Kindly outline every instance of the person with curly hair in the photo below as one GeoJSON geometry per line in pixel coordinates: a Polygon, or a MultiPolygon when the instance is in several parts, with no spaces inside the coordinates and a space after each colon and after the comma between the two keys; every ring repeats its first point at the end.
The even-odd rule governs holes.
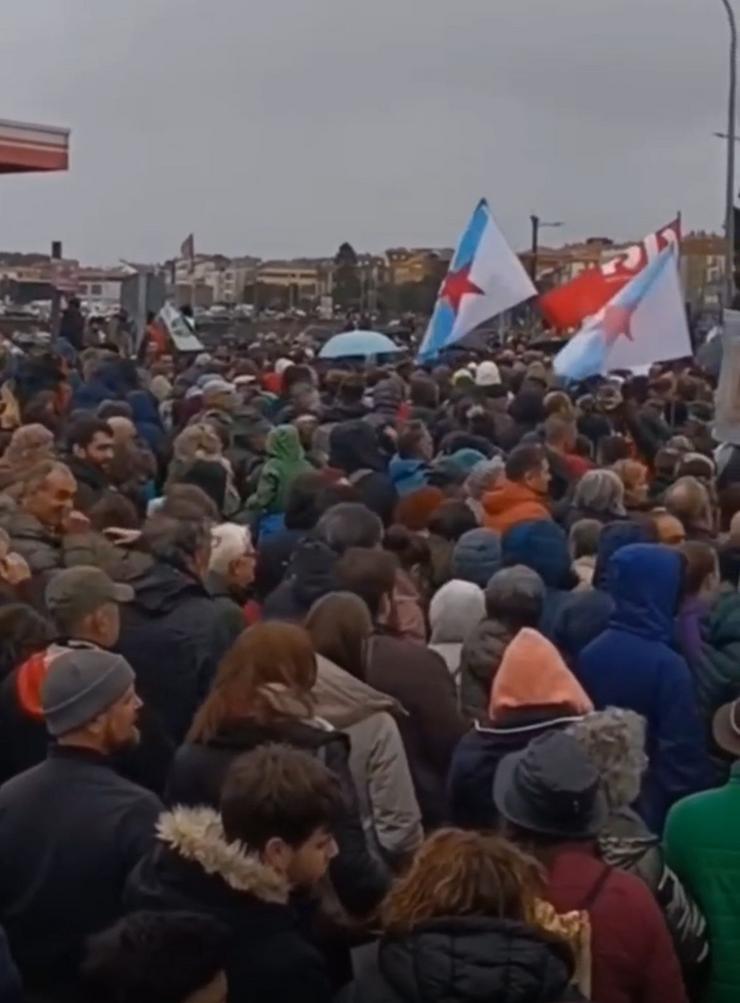
{"type": "Polygon", "coordinates": [[[357,978],[350,1003],[402,1003],[421,1000],[438,1001],[455,999],[456,1003],[490,1000],[499,1003],[561,1003],[586,999],[575,986],[576,958],[587,928],[587,920],[578,913],[560,918],[541,901],[543,874],[535,861],[498,835],[442,828],[425,841],[406,875],[396,882],[379,911],[383,932],[375,964],[357,978]]]}

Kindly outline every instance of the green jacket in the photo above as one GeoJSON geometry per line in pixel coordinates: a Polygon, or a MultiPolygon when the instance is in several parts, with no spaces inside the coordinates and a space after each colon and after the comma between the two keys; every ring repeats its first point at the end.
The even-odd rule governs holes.
{"type": "Polygon", "coordinates": [[[676,873],[705,916],[709,929],[710,953],[710,975],[706,990],[701,997],[701,1003],[738,1003],[740,999],[740,762],[733,766],[730,780],[724,787],[691,796],[674,805],[668,816],[664,838],[666,862],[676,873]]]}
{"type": "Polygon", "coordinates": [[[266,447],[267,458],[262,468],[256,491],[247,501],[247,509],[259,511],[263,515],[285,512],[289,490],[293,482],[298,475],[314,469],[306,459],[297,429],[290,425],[282,425],[273,429],[268,436],[266,447]]]}

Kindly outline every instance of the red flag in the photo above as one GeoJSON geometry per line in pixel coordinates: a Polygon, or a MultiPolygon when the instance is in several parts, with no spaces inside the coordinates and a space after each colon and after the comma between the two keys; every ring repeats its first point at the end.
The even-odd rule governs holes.
{"type": "Polygon", "coordinates": [[[630,246],[605,263],[587,269],[571,281],[540,296],[538,302],[542,313],[551,326],[560,330],[580,327],[586,318],[595,314],[641,270],[671,243],[680,244],[681,234],[681,222],[678,216],[673,222],[646,237],[641,243],[630,246]]]}
{"type": "Polygon", "coordinates": [[[194,236],[192,233],[182,242],[180,249],[180,256],[191,260],[195,257],[194,240],[194,236]]]}

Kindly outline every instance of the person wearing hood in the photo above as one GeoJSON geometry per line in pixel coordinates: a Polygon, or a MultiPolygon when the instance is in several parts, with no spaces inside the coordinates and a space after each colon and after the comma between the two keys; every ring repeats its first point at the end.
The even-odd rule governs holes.
{"type": "Polygon", "coordinates": [[[311,639],[304,629],[292,624],[260,623],[244,631],[221,662],[210,693],[197,711],[185,741],[176,752],[165,795],[166,802],[173,805],[218,807],[224,781],[232,763],[247,751],[276,742],[309,752],[335,773],[342,787],[343,806],[334,831],[339,851],[331,866],[332,884],[343,907],[356,916],[363,916],[377,906],[387,887],[387,873],[368,851],[356,790],[349,767],[350,744],[347,736],[316,715],[312,693],[317,674],[316,658],[311,639]]]}
{"type": "Polygon", "coordinates": [[[468,720],[485,717],[488,709],[492,682],[508,645],[523,627],[536,628],[541,618],[545,592],[543,582],[537,573],[524,566],[515,566],[498,571],[492,576],[485,589],[485,615],[467,636],[463,644],[460,657],[459,701],[462,712],[468,720]]]}
{"type": "Polygon", "coordinates": [[[336,561],[348,548],[359,547],[374,548],[380,546],[383,536],[383,526],[378,516],[359,503],[343,502],[328,508],[318,521],[313,532],[297,545],[282,582],[266,599],[263,609],[263,618],[302,622],[314,602],[338,588],[335,570],[336,561]]]}
{"type": "Polygon", "coordinates": [[[523,628],[507,647],[492,683],[487,717],[475,721],[472,728],[461,740],[454,753],[448,783],[451,816],[455,824],[467,828],[490,828],[496,826],[497,814],[490,793],[500,762],[507,754],[522,750],[534,737],[567,727],[593,710],[593,704],[554,646],[543,635],[530,628],[523,628]]]}
{"type": "Polygon", "coordinates": [[[429,619],[431,630],[429,647],[443,658],[455,682],[459,684],[460,664],[463,643],[485,616],[486,611],[484,594],[478,586],[469,582],[457,579],[453,579],[441,587],[432,598],[429,609],[429,619]]]}
{"type": "Polygon", "coordinates": [[[406,424],[399,434],[396,455],[389,461],[388,473],[400,499],[428,486],[431,469],[430,464],[434,454],[434,444],[426,425],[419,421],[414,421],[406,424]]]}
{"type": "Polygon", "coordinates": [[[229,999],[256,1003],[324,1003],[332,998],[335,989],[325,955],[317,948],[309,929],[313,911],[309,902],[328,870],[336,864],[335,819],[343,812],[342,788],[328,766],[304,750],[266,743],[228,762],[215,806],[180,804],[160,816],[156,830],[156,844],[130,877],[126,889],[127,911],[163,914],[197,913],[224,924],[229,935],[224,967],[229,999]]]}
{"type": "Polygon", "coordinates": [[[151,518],[144,528],[140,544],[153,558],[152,566],[130,581],[135,596],[122,612],[121,633],[116,648],[135,669],[139,689],[145,704],[158,714],[168,734],[176,741],[181,740],[190,725],[193,715],[209,688],[219,662],[233,640],[228,618],[218,606],[205,585],[211,550],[210,526],[206,521],[182,520],[158,515],[151,518]]]}
{"type": "Polygon", "coordinates": [[[73,409],[93,411],[106,400],[114,400],[125,399],[128,394],[136,388],[137,382],[136,368],[132,362],[116,358],[107,353],[103,362],[95,359],[88,370],[86,366],[84,372],[90,372],[90,376],[77,386],[73,394],[71,405],[73,409]]]}
{"type": "Polygon", "coordinates": [[[312,694],[315,714],[348,736],[351,748],[349,766],[357,793],[369,849],[386,868],[398,869],[419,846],[422,839],[421,816],[406,755],[397,722],[406,716],[406,711],[395,699],[374,689],[365,682],[365,649],[373,629],[367,605],[352,593],[334,592],[317,601],[309,612],[304,624],[317,653],[317,672],[312,694]]]}
{"type": "Polygon", "coordinates": [[[740,996],[740,969],[737,946],[740,935],[740,901],[737,890],[740,879],[740,866],[737,848],[737,836],[740,817],[740,702],[736,700],[723,706],[716,712],[713,723],[714,743],[734,765],[725,786],[685,798],[672,807],[667,819],[664,837],[664,848],[668,865],[673,868],[706,917],[709,933],[710,958],[709,975],[700,998],[708,1003],[734,1003],[740,996]]]}
{"type": "Polygon", "coordinates": [[[606,588],[615,605],[607,628],[583,650],[577,661],[577,675],[597,707],[618,706],[636,711],[647,720],[647,751],[650,764],[646,773],[640,805],[640,814],[653,832],[661,834],[667,810],[677,800],[704,787],[709,780],[706,744],[697,706],[694,685],[687,663],[672,647],[683,579],[683,559],[679,553],[659,544],[632,544],[617,551],[608,563],[606,588]]]}
{"type": "Polygon", "coordinates": [[[336,425],[330,432],[329,467],[341,470],[357,493],[359,500],[379,516],[386,527],[391,524],[398,499],[398,493],[387,473],[388,457],[381,451],[375,429],[365,421],[357,420],[336,425]]]}
{"type": "Polygon", "coordinates": [[[292,425],[281,425],[272,430],[268,436],[266,449],[267,458],[261,470],[256,491],[246,502],[247,509],[259,514],[261,525],[266,528],[278,519],[282,523],[291,484],[299,474],[308,472],[313,469],[306,459],[297,428],[292,425]]]}
{"type": "Polygon", "coordinates": [[[606,822],[598,835],[597,845],[601,859],[609,865],[634,874],[651,890],[663,913],[687,981],[694,983],[705,967],[708,956],[707,926],[705,918],[676,875],[666,863],[659,838],[651,833],[632,806],[638,799],[647,759],[645,753],[646,721],[632,711],[611,707],[586,716],[566,729],[566,733],[574,737],[600,775],[609,813],[606,822]]]}
{"type": "Polygon", "coordinates": [[[602,1003],[682,1003],[688,1002],[678,959],[660,908],[648,888],[635,876],[608,865],[600,857],[596,841],[608,818],[608,809],[599,774],[575,738],[558,730],[534,738],[524,749],[506,755],[499,765],[492,793],[496,809],[505,822],[507,836],[535,855],[547,871],[545,897],[560,914],[574,910],[587,913],[590,923],[591,982],[593,1000],[602,1003]]]}
{"type": "Polygon", "coordinates": [[[323,491],[328,485],[325,475],[317,471],[298,475],[291,486],[286,504],[285,525],[281,531],[260,541],[257,550],[257,560],[255,588],[260,598],[264,598],[280,585],[297,548],[315,527],[320,515],[318,504],[323,491]]]}
{"type": "Polygon", "coordinates": [[[132,410],[132,419],[136,427],[137,434],[148,447],[158,461],[162,461],[166,449],[167,439],[166,434],[160,414],[157,400],[153,393],[147,390],[137,390],[127,394],[127,400],[132,410]]]}
{"type": "Polygon", "coordinates": [[[550,480],[549,464],[543,449],[538,445],[522,445],[513,450],[507,459],[505,467],[505,478],[498,482],[494,490],[484,496],[485,526],[503,534],[518,524],[535,520],[551,521],[552,517],[548,505],[548,492],[550,480]]]}
{"type": "Polygon", "coordinates": [[[566,939],[564,922],[543,900],[542,878],[533,860],[496,835],[444,829],[432,834],[417,854],[409,871],[396,884],[381,908],[380,920],[383,931],[375,962],[360,973],[346,1003],[482,1003],[565,1003],[586,999],[575,985],[579,975],[588,981],[582,966],[576,967],[586,930],[582,917],[566,917],[572,938],[566,939]]]}

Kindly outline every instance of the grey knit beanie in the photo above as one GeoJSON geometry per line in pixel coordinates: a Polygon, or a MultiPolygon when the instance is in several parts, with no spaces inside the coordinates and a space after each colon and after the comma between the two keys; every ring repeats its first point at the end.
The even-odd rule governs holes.
{"type": "Polygon", "coordinates": [[[134,683],[135,675],[130,665],[122,656],[98,649],[73,649],[54,659],[41,688],[41,701],[47,728],[52,736],[58,737],[82,727],[104,712],[125,694],[134,683]]]}

